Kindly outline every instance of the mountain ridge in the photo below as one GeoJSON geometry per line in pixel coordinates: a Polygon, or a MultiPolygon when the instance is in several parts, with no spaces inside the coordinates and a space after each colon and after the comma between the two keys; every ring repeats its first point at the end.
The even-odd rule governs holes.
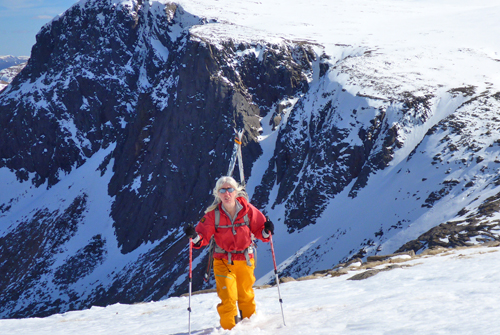
{"type": "MultiPolygon", "coordinates": [[[[263,27],[239,25],[225,20],[230,10],[219,19],[199,14],[205,3],[176,4],[165,1],[87,1],[81,1],[40,30],[27,66],[0,95],[0,175],[5,192],[0,198],[0,270],[6,295],[2,297],[3,317],[41,316],[98,305],[155,300],[182,293],[186,287],[187,243],[182,234],[182,225],[197,221],[210,201],[214,181],[227,170],[234,128],[245,129],[242,150],[250,200],[275,222],[277,255],[282,276],[301,277],[349,260],[398,251],[421,251],[436,246],[456,246],[499,240],[497,219],[499,147],[496,135],[500,94],[494,84],[471,84],[434,82],[434,72],[403,75],[393,62],[403,56],[383,53],[381,48],[289,38],[263,27]],[[30,244],[14,243],[31,235],[30,244]],[[14,260],[25,264],[15,267],[14,260]]],[[[201,280],[207,251],[196,251],[194,257],[194,289],[211,288],[201,280]]],[[[269,251],[265,249],[255,274],[263,280],[272,267],[269,251]]]]}

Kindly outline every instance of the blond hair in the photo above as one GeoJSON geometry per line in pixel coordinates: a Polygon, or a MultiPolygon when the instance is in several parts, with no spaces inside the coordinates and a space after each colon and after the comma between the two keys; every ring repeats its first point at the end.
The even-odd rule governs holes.
{"type": "Polygon", "coordinates": [[[205,211],[205,214],[215,209],[221,202],[219,195],[219,191],[225,183],[229,184],[235,189],[237,193],[237,197],[244,197],[248,202],[248,195],[243,186],[238,183],[233,177],[229,176],[223,176],[217,180],[216,184],[213,190],[214,201],[205,211]]]}

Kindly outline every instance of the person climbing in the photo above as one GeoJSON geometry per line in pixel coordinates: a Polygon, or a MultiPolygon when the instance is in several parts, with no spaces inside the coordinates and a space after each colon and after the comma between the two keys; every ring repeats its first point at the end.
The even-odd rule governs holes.
{"type": "Polygon", "coordinates": [[[255,267],[255,260],[252,246],[253,242],[252,236],[264,242],[269,242],[271,236],[274,232],[274,224],[269,220],[255,207],[249,203],[246,191],[231,176],[223,176],[217,182],[213,191],[214,201],[206,210],[204,215],[195,228],[192,224],[183,229],[187,237],[192,239],[193,247],[197,249],[207,246],[213,236],[215,243],[213,266],[217,293],[221,301],[217,307],[222,328],[230,330],[243,318],[248,318],[254,314],[256,310],[255,295],[252,287],[255,281],[254,271],[255,267]]]}

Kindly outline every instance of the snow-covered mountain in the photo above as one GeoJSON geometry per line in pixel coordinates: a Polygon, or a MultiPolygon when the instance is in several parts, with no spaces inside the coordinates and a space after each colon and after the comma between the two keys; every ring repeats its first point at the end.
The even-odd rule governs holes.
{"type": "MultiPolygon", "coordinates": [[[[0,95],[0,229],[1,317],[39,316],[97,305],[155,300],[184,292],[187,279],[187,243],[180,228],[199,219],[211,200],[210,191],[216,179],[226,172],[232,148],[233,127],[244,129],[243,153],[247,188],[254,204],[271,217],[277,227],[274,240],[281,274],[298,277],[356,258],[407,250],[419,251],[437,246],[457,246],[498,239],[499,157],[500,53],[494,39],[500,26],[497,22],[500,6],[493,1],[466,2],[418,1],[409,3],[389,0],[380,5],[365,0],[335,3],[321,0],[312,5],[301,0],[267,3],[239,0],[204,1],[82,0],[41,29],[27,66],[0,95]]],[[[257,273],[260,284],[271,280],[272,263],[266,246],[261,245],[257,273]]],[[[201,289],[206,252],[196,252],[194,286],[201,289]]]]}
{"type": "Polygon", "coordinates": [[[10,55],[5,55],[7,56],[0,56],[0,70],[2,70],[13,66],[22,64],[27,62],[29,58],[28,56],[18,56],[18,57],[10,55]]]}
{"type": "MultiPolygon", "coordinates": [[[[191,335],[215,335],[219,334],[246,335],[258,334],[267,335],[310,334],[368,335],[379,334],[441,334],[445,335],[468,334],[489,334],[500,325],[497,312],[497,297],[500,292],[498,277],[500,273],[500,255],[498,246],[461,249],[439,250],[436,256],[424,255],[415,259],[394,257],[384,263],[379,262],[370,270],[355,265],[313,280],[303,279],[280,284],[280,289],[283,301],[284,326],[276,287],[256,289],[257,314],[239,323],[231,331],[221,330],[215,306],[218,300],[215,293],[193,295],[191,299],[191,335]],[[372,277],[377,270],[382,270],[372,277]]],[[[124,304],[115,304],[104,308],[96,307],[83,311],[75,311],[43,318],[0,320],[2,335],[32,334],[43,335],[86,335],[90,333],[117,334],[177,335],[188,334],[189,322],[187,307],[189,303],[187,296],[181,296],[154,302],[130,305],[124,304]]]]}
{"type": "Polygon", "coordinates": [[[1,90],[11,82],[22,70],[26,65],[26,63],[22,63],[22,64],[12,66],[8,68],[1,70],[0,71],[0,81],[2,86],[0,86],[0,90],[1,90]]]}

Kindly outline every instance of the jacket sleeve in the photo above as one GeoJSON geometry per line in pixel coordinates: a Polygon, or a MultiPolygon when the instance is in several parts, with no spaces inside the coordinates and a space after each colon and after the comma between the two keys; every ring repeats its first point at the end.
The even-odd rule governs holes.
{"type": "Polygon", "coordinates": [[[201,240],[197,244],[193,244],[194,249],[198,249],[209,244],[211,238],[215,232],[214,216],[213,211],[205,214],[201,220],[200,220],[195,229],[197,233],[201,236],[201,240]]]}
{"type": "Polygon", "coordinates": [[[262,233],[264,228],[264,224],[266,221],[266,219],[262,212],[259,211],[256,207],[249,203],[248,202],[249,210],[250,229],[256,238],[263,241],[264,242],[268,242],[270,241],[270,237],[264,238],[262,233]]]}

